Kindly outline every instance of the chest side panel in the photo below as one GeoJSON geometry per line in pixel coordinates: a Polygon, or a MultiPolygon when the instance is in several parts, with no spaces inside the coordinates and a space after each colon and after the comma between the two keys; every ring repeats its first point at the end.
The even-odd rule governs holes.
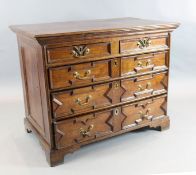
{"type": "Polygon", "coordinates": [[[18,37],[19,48],[20,56],[20,60],[22,73],[23,85],[25,102],[25,106],[26,116],[28,120],[34,127],[41,136],[42,137],[50,144],[51,142],[51,137],[49,125],[48,110],[48,103],[46,90],[45,77],[45,71],[44,64],[42,56],[42,49],[40,45],[35,41],[27,38],[22,37],[18,37]]]}

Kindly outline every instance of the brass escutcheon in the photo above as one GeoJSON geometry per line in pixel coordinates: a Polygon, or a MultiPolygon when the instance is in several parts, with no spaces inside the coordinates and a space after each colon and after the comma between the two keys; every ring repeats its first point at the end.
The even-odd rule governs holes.
{"type": "Polygon", "coordinates": [[[72,55],[77,58],[80,57],[85,56],[90,53],[90,49],[88,47],[84,46],[74,46],[72,51],[72,55]]]}
{"type": "Polygon", "coordinates": [[[151,42],[150,38],[144,38],[146,39],[141,39],[137,42],[137,46],[141,49],[142,49],[146,48],[150,46],[151,42]]]}
{"type": "Polygon", "coordinates": [[[115,67],[118,66],[118,61],[116,60],[114,60],[114,65],[115,67]]]}
{"type": "Polygon", "coordinates": [[[114,86],[116,88],[120,87],[119,86],[119,83],[116,82],[114,86]]]}
{"type": "Polygon", "coordinates": [[[114,115],[117,115],[115,116],[119,115],[119,109],[115,108],[117,109],[114,109],[114,115]]]}

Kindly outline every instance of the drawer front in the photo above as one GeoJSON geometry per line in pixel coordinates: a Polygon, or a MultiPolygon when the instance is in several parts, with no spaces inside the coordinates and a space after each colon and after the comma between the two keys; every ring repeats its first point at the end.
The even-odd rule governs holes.
{"type": "Polygon", "coordinates": [[[86,115],[80,117],[68,119],[60,122],[56,122],[54,127],[55,131],[55,144],[57,149],[65,148],[68,147],[85,142],[96,140],[96,139],[101,137],[108,136],[108,137],[113,133],[128,129],[132,127],[136,127],[142,124],[148,123],[162,116],[166,115],[166,99],[160,96],[159,98],[147,100],[132,104],[103,111],[92,114],[86,115]]]}
{"type": "Polygon", "coordinates": [[[153,53],[141,55],[134,56],[124,57],[121,58],[121,75],[123,76],[136,74],[140,73],[144,73],[149,71],[158,70],[163,70],[168,68],[168,56],[167,52],[159,52],[157,53],[153,53]]]}
{"type": "Polygon", "coordinates": [[[126,117],[122,124],[122,129],[126,129],[137,126],[138,125],[145,124],[145,122],[148,122],[157,119],[161,118],[163,116],[168,115],[166,114],[167,108],[167,99],[165,98],[159,97],[157,98],[145,100],[134,104],[127,105],[122,107],[122,111],[123,113],[126,117]]]}
{"type": "Polygon", "coordinates": [[[167,43],[167,39],[168,35],[160,35],[148,36],[144,35],[137,38],[133,38],[120,40],[120,53],[123,54],[129,54],[127,53],[133,54],[145,52],[147,52],[159,50],[163,50],[168,49],[167,43]]]}
{"type": "Polygon", "coordinates": [[[110,111],[106,112],[100,113],[95,114],[87,115],[77,118],[74,119],[72,118],[56,124],[55,127],[55,138],[56,148],[59,149],[68,147],[77,144],[82,143],[82,142],[95,139],[95,138],[110,134],[112,132],[112,128],[111,127],[107,122],[111,115],[110,111]]]}
{"type": "Polygon", "coordinates": [[[155,95],[159,95],[167,92],[168,74],[167,72],[161,72],[163,73],[150,74],[143,76],[126,79],[120,81],[116,81],[99,85],[96,85],[83,88],[79,88],[56,93],[52,93],[52,100],[53,118],[68,118],[81,113],[90,112],[96,109],[100,109],[104,107],[108,107],[108,106],[117,104],[121,102],[127,102],[132,101],[136,99],[141,99],[145,97],[151,97],[155,95]]]}
{"type": "Polygon", "coordinates": [[[86,63],[82,64],[65,66],[61,67],[53,68],[49,69],[50,83],[51,90],[52,89],[65,88],[74,86],[87,84],[100,81],[107,80],[113,77],[119,76],[119,69],[117,66],[113,66],[112,72],[111,69],[111,65],[118,64],[119,60],[115,59],[113,60],[108,60],[93,62],[86,63]]]}
{"type": "Polygon", "coordinates": [[[108,106],[115,103],[119,103],[120,101],[120,97],[122,93],[122,89],[118,86],[120,86],[120,82],[113,82],[111,83],[107,83],[105,84],[92,86],[78,89],[75,89],[58,93],[53,93],[52,96],[53,102],[52,100],[53,114],[54,118],[66,118],[71,116],[77,114],[90,111],[96,109],[102,108],[108,106]]]}
{"type": "Polygon", "coordinates": [[[59,62],[68,63],[75,63],[80,62],[83,60],[87,60],[90,58],[102,57],[107,56],[111,54],[111,44],[108,42],[104,42],[102,43],[84,44],[79,45],[65,46],[54,48],[47,48],[47,55],[48,63],[55,63],[59,62]]]}
{"type": "Polygon", "coordinates": [[[151,74],[139,77],[132,78],[128,79],[125,79],[121,81],[121,86],[124,90],[124,94],[122,95],[121,100],[122,101],[124,102],[146,97],[161,94],[167,92],[168,74],[169,73],[160,73],[158,74],[151,74]]]}

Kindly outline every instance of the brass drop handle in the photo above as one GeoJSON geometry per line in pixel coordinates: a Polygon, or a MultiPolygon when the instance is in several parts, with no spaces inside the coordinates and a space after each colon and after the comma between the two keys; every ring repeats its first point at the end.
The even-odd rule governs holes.
{"type": "Polygon", "coordinates": [[[90,49],[88,47],[84,46],[74,46],[72,51],[72,55],[77,58],[80,57],[81,57],[85,56],[90,53],[90,49]]]}
{"type": "Polygon", "coordinates": [[[85,99],[83,103],[82,100],[79,98],[78,97],[75,101],[75,103],[81,106],[86,105],[87,105],[92,97],[93,96],[89,95],[88,96],[87,95],[85,99]]]}
{"type": "Polygon", "coordinates": [[[149,66],[151,64],[151,60],[149,58],[146,63],[146,66],[149,66]]]}
{"type": "Polygon", "coordinates": [[[88,130],[86,130],[82,128],[80,128],[80,133],[83,137],[88,136],[90,136],[90,133],[94,127],[94,125],[92,124],[86,129],[88,130]]]}
{"type": "Polygon", "coordinates": [[[142,68],[143,67],[147,67],[151,65],[151,60],[149,59],[144,63],[143,64],[140,60],[137,64],[137,66],[142,68]]]}
{"type": "Polygon", "coordinates": [[[146,86],[146,90],[147,89],[151,88],[151,82],[147,82],[146,86]]]}
{"type": "Polygon", "coordinates": [[[89,75],[91,74],[91,70],[86,70],[88,71],[85,71],[83,76],[81,75],[80,74],[80,73],[76,71],[76,72],[73,73],[74,78],[81,80],[89,79],[90,78],[89,75]]]}
{"type": "Polygon", "coordinates": [[[148,108],[145,115],[142,117],[148,120],[152,119],[154,117],[151,115],[149,115],[151,110],[151,108],[148,108]]]}
{"type": "Polygon", "coordinates": [[[140,118],[143,119],[144,118],[148,120],[152,118],[152,116],[149,116],[149,114],[151,110],[151,108],[148,108],[146,111],[146,113],[142,112],[144,111],[139,111],[140,118]]]}
{"type": "Polygon", "coordinates": [[[146,39],[141,39],[137,42],[137,46],[141,49],[142,49],[146,48],[150,46],[151,42],[150,38],[144,38],[146,39]]]}
{"type": "Polygon", "coordinates": [[[145,89],[142,85],[138,85],[138,90],[141,91],[145,90],[145,89]]]}
{"type": "Polygon", "coordinates": [[[141,118],[142,118],[144,114],[143,111],[139,111],[139,114],[141,118]]]}
{"type": "Polygon", "coordinates": [[[145,91],[143,90],[151,88],[151,82],[147,82],[145,89],[142,85],[138,85],[138,90],[141,91],[145,91]]]}
{"type": "Polygon", "coordinates": [[[146,115],[150,115],[149,114],[151,110],[151,108],[148,108],[146,112],[146,115]]]}
{"type": "Polygon", "coordinates": [[[140,60],[137,64],[138,67],[143,67],[143,65],[141,61],[140,60]]]}

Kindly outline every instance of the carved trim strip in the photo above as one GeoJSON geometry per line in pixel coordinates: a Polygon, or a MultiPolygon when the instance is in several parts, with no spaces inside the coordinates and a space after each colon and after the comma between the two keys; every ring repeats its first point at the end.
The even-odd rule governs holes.
{"type": "MultiPolygon", "coordinates": [[[[140,125],[136,124],[138,123],[134,123],[123,127],[124,130],[129,129],[140,125]]],[[[152,121],[156,120],[160,120],[166,117],[165,115],[161,115],[161,116],[151,118],[150,120],[152,121]]]]}
{"type": "Polygon", "coordinates": [[[63,136],[64,138],[65,133],[58,129],[57,125],[56,128],[56,134],[55,138],[56,142],[55,140],[56,146],[57,148],[61,148],[60,144],[61,145],[59,142],[62,140],[63,136]],[[58,136],[60,137],[57,137],[58,136]]]}
{"type": "Polygon", "coordinates": [[[134,95],[136,97],[146,94],[148,94],[152,95],[154,91],[153,89],[146,89],[144,90],[139,92],[135,92],[134,95]]]}
{"type": "Polygon", "coordinates": [[[123,129],[127,129],[137,126],[137,125],[138,124],[134,123],[123,127],[123,129]]]}
{"type": "Polygon", "coordinates": [[[165,118],[163,117],[167,117],[164,115],[163,115],[156,117],[152,118],[152,122],[154,120],[159,120],[165,118]]]}
{"type": "Polygon", "coordinates": [[[55,98],[54,97],[53,102],[54,102],[58,105],[61,106],[64,104],[58,100],[55,98]]]}

